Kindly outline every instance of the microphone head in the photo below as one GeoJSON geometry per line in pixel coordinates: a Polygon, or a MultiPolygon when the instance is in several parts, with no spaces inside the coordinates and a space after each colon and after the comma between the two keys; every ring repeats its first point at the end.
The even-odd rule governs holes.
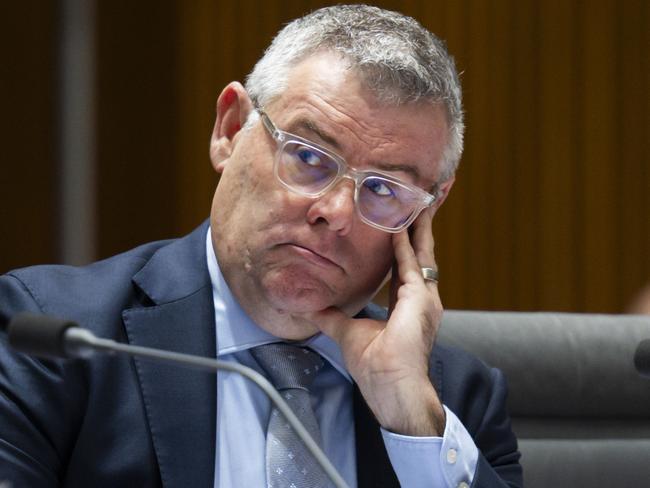
{"type": "Polygon", "coordinates": [[[68,357],[65,347],[65,332],[70,328],[78,325],[74,322],[38,314],[24,312],[14,315],[8,325],[8,342],[15,350],[40,357],[68,357]]]}
{"type": "Polygon", "coordinates": [[[634,361],[635,367],[638,373],[646,378],[650,378],[650,339],[646,339],[641,341],[637,347],[634,357],[634,361]]]}

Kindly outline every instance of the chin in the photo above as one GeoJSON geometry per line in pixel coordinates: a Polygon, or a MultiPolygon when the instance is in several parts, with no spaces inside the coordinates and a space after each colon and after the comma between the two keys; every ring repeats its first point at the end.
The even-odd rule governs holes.
{"type": "Polygon", "coordinates": [[[285,267],[274,269],[263,276],[261,281],[265,297],[269,304],[279,313],[295,314],[317,312],[333,306],[338,308],[349,316],[354,316],[370,301],[376,291],[377,286],[370,290],[351,290],[326,280],[324,276],[303,267],[285,267]]]}
{"type": "Polygon", "coordinates": [[[270,292],[268,296],[269,301],[274,308],[279,312],[284,313],[303,313],[320,311],[334,304],[316,290],[307,289],[289,290],[276,290],[270,292]]]}
{"type": "Polygon", "coordinates": [[[266,278],[263,283],[268,301],[279,313],[302,313],[319,311],[336,304],[333,298],[331,289],[321,280],[304,272],[297,274],[288,272],[274,273],[266,278]]]}

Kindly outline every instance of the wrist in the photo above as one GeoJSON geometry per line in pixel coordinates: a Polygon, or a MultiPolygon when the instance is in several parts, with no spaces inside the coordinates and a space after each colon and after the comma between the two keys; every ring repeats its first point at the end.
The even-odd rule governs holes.
{"type": "Polygon", "coordinates": [[[381,426],[388,431],[398,434],[416,437],[422,437],[443,436],[446,424],[445,411],[433,386],[427,377],[426,381],[405,383],[394,388],[389,392],[376,396],[376,401],[369,405],[381,426]]]}

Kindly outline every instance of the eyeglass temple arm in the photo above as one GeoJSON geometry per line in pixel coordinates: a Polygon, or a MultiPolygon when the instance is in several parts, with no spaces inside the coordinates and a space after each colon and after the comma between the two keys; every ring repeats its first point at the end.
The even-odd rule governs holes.
{"type": "Polygon", "coordinates": [[[260,114],[262,122],[266,129],[275,140],[279,142],[283,139],[281,132],[279,130],[267,115],[264,110],[260,108],[256,108],[257,112],[260,114]]]}

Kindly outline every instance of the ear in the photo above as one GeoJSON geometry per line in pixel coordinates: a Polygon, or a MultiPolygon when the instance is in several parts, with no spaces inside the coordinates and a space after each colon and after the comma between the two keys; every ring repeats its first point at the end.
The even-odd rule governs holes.
{"type": "Polygon", "coordinates": [[[230,82],[222,91],[218,98],[216,106],[216,121],[211,138],[210,147],[210,157],[213,167],[218,173],[222,172],[233,150],[236,140],[236,136],[240,131],[253,107],[251,100],[243,86],[238,82],[230,82]]]}
{"type": "Polygon", "coordinates": [[[436,199],[433,206],[436,212],[443,203],[447,197],[455,181],[455,175],[452,176],[442,183],[439,186],[436,192],[436,199]]]}

